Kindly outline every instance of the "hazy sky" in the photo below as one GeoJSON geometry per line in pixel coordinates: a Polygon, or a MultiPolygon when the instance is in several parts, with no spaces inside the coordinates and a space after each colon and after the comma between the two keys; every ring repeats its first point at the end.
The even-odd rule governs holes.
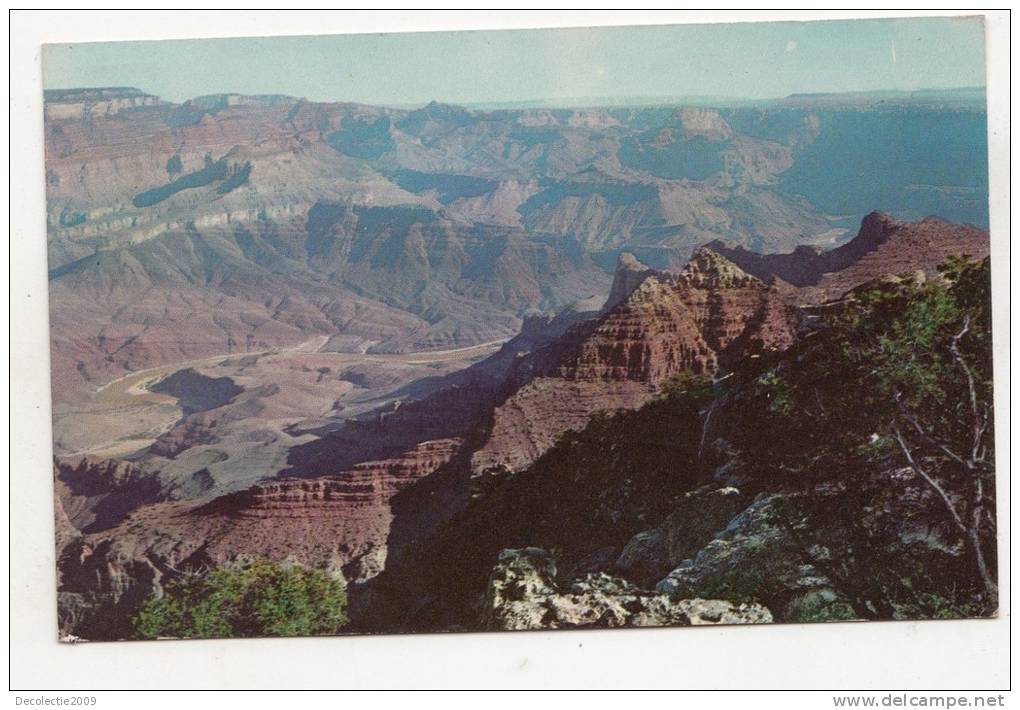
{"type": "Polygon", "coordinates": [[[435,100],[458,103],[508,102],[608,97],[717,96],[770,99],[793,93],[984,86],[984,30],[980,18],[916,18],[910,19],[658,26],[582,29],[456,32],[116,42],[45,46],[44,51],[44,83],[47,89],[98,86],[132,86],[173,101],[214,93],[279,93],[319,100],[340,100],[393,105],[415,104],[435,100]]]}

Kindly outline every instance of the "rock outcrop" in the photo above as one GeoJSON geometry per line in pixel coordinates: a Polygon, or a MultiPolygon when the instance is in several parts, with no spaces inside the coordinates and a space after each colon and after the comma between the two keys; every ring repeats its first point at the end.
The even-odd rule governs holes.
{"type": "Polygon", "coordinates": [[[623,580],[603,573],[591,574],[561,590],[555,582],[556,572],[555,560],[544,550],[537,548],[503,550],[490,578],[484,606],[484,624],[490,629],[519,630],[594,627],[686,626],[697,625],[771,623],[772,616],[768,609],[756,604],[734,604],[726,601],[698,598],[675,600],[664,594],[642,590],[623,580]]]}
{"type": "MultiPolygon", "coordinates": [[[[636,408],[649,401],[668,378],[686,372],[710,378],[748,356],[787,348],[795,339],[798,318],[779,290],[750,275],[710,249],[700,249],[678,274],[655,272],[645,275],[628,295],[595,321],[573,327],[558,341],[519,363],[514,390],[494,412],[491,432],[485,444],[474,454],[472,465],[476,473],[502,466],[515,470],[527,465],[551,446],[564,431],[581,429],[596,412],[636,408]]],[[[615,283],[621,286],[635,282],[633,261],[623,260],[615,283]]]]}
{"type": "Polygon", "coordinates": [[[729,599],[756,598],[778,609],[805,593],[826,588],[829,584],[820,573],[804,562],[805,554],[779,522],[777,507],[782,504],[783,496],[762,494],[749,506],[737,515],[710,541],[681,563],[655,586],[658,591],[677,599],[708,594],[719,595],[729,599]]]}
{"type": "Polygon", "coordinates": [[[407,111],[359,105],[315,103],[288,96],[213,95],[175,104],[127,87],[48,91],[45,104],[49,247],[55,318],[61,326],[54,351],[59,393],[112,378],[142,361],[149,366],[240,349],[299,343],[314,335],[344,332],[397,349],[466,345],[511,335],[525,309],[551,309],[604,288],[609,278],[588,259],[590,250],[656,243],[689,249],[716,236],[741,245],[775,237],[777,249],[828,226],[815,210],[776,193],[768,203],[747,196],[765,191],[756,186],[732,201],[733,215],[720,206],[734,186],[768,181],[786,166],[770,154],[789,150],[732,129],[716,110],[687,109],[665,118],[681,144],[711,139],[726,186],[651,173],[616,162],[621,140],[603,135],[608,126],[624,135],[622,143],[644,143],[645,120],[636,115],[623,122],[604,110],[579,110],[555,117],[548,111],[475,112],[457,108],[407,111]],[[174,341],[161,322],[190,323],[188,343],[174,341]],[[739,166],[750,160],[757,165],[757,176],[739,166]],[[266,306],[261,295],[267,292],[281,295],[266,306]],[[325,213],[343,217],[328,223],[317,220],[325,213]],[[408,208],[422,217],[408,224],[408,208]],[[94,334],[105,329],[110,336],[97,342],[94,334]]]}
{"type": "Polygon", "coordinates": [[[564,363],[560,374],[566,378],[585,381],[636,381],[658,385],[673,375],[687,371],[700,375],[711,376],[749,355],[766,350],[781,350],[794,342],[796,317],[792,310],[784,306],[780,293],[713,251],[705,248],[698,250],[677,276],[666,274],[645,278],[635,290],[600,321],[593,334],[582,341],[573,358],[564,363]]]}
{"type": "Polygon", "coordinates": [[[780,279],[798,288],[793,292],[796,303],[815,304],[839,297],[856,286],[887,276],[921,271],[929,278],[938,278],[937,267],[950,256],[966,255],[974,259],[981,259],[988,255],[990,246],[987,232],[968,225],[951,224],[934,216],[915,223],[904,223],[884,213],[873,212],[863,218],[857,235],[845,245],[826,251],[810,246],[800,246],[790,253],[759,254],[741,247],[729,247],[715,240],[707,246],[762,280],[780,279]]]}
{"type": "Polygon", "coordinates": [[[631,295],[647,277],[654,275],[655,271],[642,263],[632,254],[628,252],[622,252],[618,258],[613,281],[609,295],[602,308],[603,312],[609,312],[631,295]]]}
{"type": "Polygon", "coordinates": [[[45,90],[45,116],[47,121],[72,120],[87,120],[99,117],[113,116],[127,109],[152,106],[158,106],[164,103],[159,98],[129,87],[106,87],[91,89],[45,90]]]}
{"type": "Polygon", "coordinates": [[[652,586],[683,562],[693,556],[735,517],[746,505],[746,498],[734,487],[700,489],[686,494],[672,513],[655,528],[637,534],[625,546],[615,564],[616,571],[640,585],[652,586]]]}
{"type": "Polygon", "coordinates": [[[112,460],[83,455],[54,460],[54,485],[60,513],[58,519],[63,518],[78,531],[93,532],[111,527],[117,523],[132,510],[142,505],[158,502],[168,498],[167,486],[159,479],[158,472],[148,471],[126,461],[112,460]]]}
{"type": "MultiPolygon", "coordinates": [[[[350,581],[362,581],[378,574],[386,566],[388,530],[393,519],[389,501],[400,491],[434,472],[454,455],[462,444],[460,440],[427,441],[396,458],[359,464],[349,471],[313,479],[287,479],[267,481],[240,492],[222,496],[206,503],[179,501],[144,506],[133,512],[116,527],[83,537],[65,537],[65,547],[59,553],[61,630],[78,634],[79,625],[90,629],[91,638],[117,638],[89,626],[119,606],[128,606],[160,588],[164,580],[180,571],[216,566],[240,557],[295,561],[303,565],[342,573],[350,581]]],[[[131,630],[125,627],[108,632],[123,635],[131,630]]]]}
{"type": "Polygon", "coordinates": [[[864,218],[857,239],[828,252],[814,246],[843,233],[826,214],[864,214],[876,193],[895,214],[983,215],[985,177],[983,108],[914,106],[935,122],[952,125],[935,151],[924,141],[903,148],[937,167],[867,172],[904,140],[902,108],[857,97],[849,109],[803,97],[772,110],[687,108],[474,111],[435,103],[413,110],[220,93],[174,105],[132,88],[47,91],[45,117],[53,389],[58,415],[74,421],[122,374],[196,359],[312,345],[366,356],[453,349],[511,338],[494,357],[458,372],[426,371],[345,419],[337,418],[347,386],[358,388],[372,368],[334,372],[332,363],[309,363],[308,377],[289,379],[252,367],[241,393],[185,373],[164,382],[184,416],[118,448],[65,447],[133,457],[131,464],[90,457],[56,464],[61,629],[93,639],[122,636],[139,601],[177,574],[248,556],[288,559],[342,573],[352,582],[376,581],[422,548],[432,551],[397,582],[412,591],[396,605],[430,630],[467,624],[498,551],[507,548],[490,582],[486,623],[495,628],[757,622],[772,619],[747,590],[784,620],[807,595],[832,594],[815,570],[807,568],[772,514],[777,496],[751,497],[771,486],[733,463],[753,450],[713,450],[725,407],[675,395],[678,374],[718,380],[745,362],[765,362],[795,342],[806,309],[889,274],[922,272],[929,279],[949,254],[987,255],[988,233],[931,218],[909,225],[877,212],[864,218]],[[845,208],[829,208],[806,191],[833,170],[846,177],[845,208]],[[549,556],[526,543],[558,550],[566,583],[549,556]],[[232,416],[251,422],[230,434],[232,416]],[[761,256],[744,249],[795,251],[761,256]],[[260,387],[284,390],[273,402],[260,387]]]}

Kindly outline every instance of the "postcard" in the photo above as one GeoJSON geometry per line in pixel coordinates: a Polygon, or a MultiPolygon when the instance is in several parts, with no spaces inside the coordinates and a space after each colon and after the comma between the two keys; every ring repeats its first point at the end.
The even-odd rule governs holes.
{"type": "Polygon", "coordinates": [[[58,616],[62,641],[88,641],[939,619],[996,616],[998,606],[984,23],[980,17],[916,18],[49,44],[43,54],[58,616]]]}

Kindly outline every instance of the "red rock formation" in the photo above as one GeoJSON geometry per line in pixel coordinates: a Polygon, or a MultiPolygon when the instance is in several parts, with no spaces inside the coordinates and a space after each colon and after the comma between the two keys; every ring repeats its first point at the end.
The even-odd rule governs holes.
{"type": "Polygon", "coordinates": [[[348,581],[364,581],[380,573],[386,564],[388,535],[393,516],[389,502],[397,492],[435,472],[457,452],[463,443],[459,438],[424,442],[396,458],[359,464],[351,470],[313,479],[277,479],[204,503],[193,501],[163,502],[138,508],[114,528],[83,536],[71,525],[59,500],[57,506],[59,603],[61,633],[86,633],[87,637],[117,638],[130,633],[126,617],[117,619],[121,627],[96,631],[103,622],[96,614],[123,605],[130,607],[161,587],[166,578],[179,572],[215,566],[240,558],[288,560],[310,567],[342,573],[348,581]]]}
{"type": "Polygon", "coordinates": [[[582,343],[576,359],[562,370],[563,377],[584,380],[633,380],[657,385],[681,371],[713,376],[720,367],[719,357],[731,359],[722,366],[733,365],[732,360],[754,349],[783,349],[793,342],[795,317],[783,305],[779,294],[726,259],[707,249],[700,249],[677,277],[663,275],[645,279],[629,297],[603,319],[593,334],[582,343]],[[728,353],[737,340],[747,343],[739,353],[728,353]]]}
{"type": "Polygon", "coordinates": [[[749,354],[788,347],[795,338],[797,318],[776,287],[767,285],[709,249],[700,249],[678,275],[651,273],[626,297],[594,323],[571,328],[562,341],[534,355],[535,363],[522,363],[520,369],[535,375],[529,379],[518,376],[521,386],[495,410],[491,432],[485,444],[473,455],[472,468],[477,472],[503,465],[516,470],[530,463],[553,444],[563,431],[582,428],[595,412],[637,408],[649,400],[665,380],[684,371],[711,377],[749,354]]]}
{"type": "MultiPolygon", "coordinates": [[[[564,431],[583,428],[599,410],[636,409],[653,397],[665,380],[684,371],[712,376],[759,352],[783,349],[794,341],[798,317],[790,302],[814,302],[889,273],[927,271],[953,253],[980,255],[988,249],[986,233],[932,219],[906,226],[875,214],[865,221],[860,237],[831,256],[816,254],[817,262],[841,267],[830,272],[815,270],[817,281],[797,288],[749,258],[748,262],[772,283],[762,281],[712,249],[700,249],[679,273],[648,273],[613,307],[596,312],[581,310],[568,316],[570,325],[545,318],[528,318],[525,332],[498,355],[510,370],[502,403],[494,409],[484,442],[470,460],[475,472],[497,467],[521,470],[549,449],[564,431]]],[[[368,580],[383,571],[393,540],[393,496],[436,471],[462,447],[461,439],[437,439],[420,444],[396,458],[357,464],[340,473],[312,478],[275,479],[208,502],[164,502],[140,507],[113,528],[80,536],[72,523],[78,513],[63,496],[58,507],[62,627],[69,631],[100,607],[158,588],[164,576],[177,570],[216,564],[241,556],[294,560],[312,567],[341,570],[349,580],[368,580]]],[[[451,413],[433,400],[406,408],[415,415],[394,414],[395,421],[422,423],[424,414],[448,423],[451,413]]],[[[95,480],[117,482],[134,480],[119,469],[85,468],[95,480]]],[[[363,429],[351,443],[370,441],[375,430],[363,429]]],[[[796,280],[811,276],[806,266],[802,274],[782,272],[796,280]]],[[[806,250],[790,255],[808,263],[806,250]]],[[[630,272],[616,281],[637,281],[630,272]]],[[[478,399],[473,388],[467,398],[478,399]]]]}
{"type": "Polygon", "coordinates": [[[210,502],[168,502],[140,507],[114,528],[73,540],[82,550],[62,558],[60,573],[68,595],[95,588],[106,589],[109,596],[104,603],[114,603],[135,585],[150,583],[157,587],[163,575],[183,568],[217,564],[242,556],[277,560],[290,559],[310,567],[342,571],[349,581],[360,581],[373,577],[384,569],[387,553],[387,538],[392,517],[389,500],[399,491],[434,472],[457,452],[462,442],[458,439],[427,441],[393,459],[362,463],[348,471],[312,479],[282,479],[267,481],[237,493],[225,495],[210,502]],[[98,570],[112,579],[98,586],[85,578],[98,570]],[[140,567],[152,568],[152,580],[138,579],[133,571],[140,567]]]}
{"type": "Polygon", "coordinates": [[[980,260],[990,253],[989,233],[968,225],[955,225],[933,216],[916,223],[899,223],[885,215],[873,213],[863,220],[860,236],[870,237],[861,246],[859,256],[844,268],[822,274],[817,283],[801,290],[799,302],[807,304],[818,303],[837,298],[858,285],[889,275],[908,275],[920,271],[928,278],[938,278],[937,267],[951,256],[966,255],[980,260]]]}
{"type": "Polygon", "coordinates": [[[519,470],[552,446],[563,431],[581,429],[596,411],[638,408],[652,396],[665,379],[684,371],[710,376],[733,367],[743,358],[769,350],[783,350],[794,342],[798,320],[793,304],[810,305],[836,298],[862,284],[888,275],[921,273],[937,278],[937,266],[954,254],[982,258],[989,253],[988,232],[931,218],[915,223],[901,223],[879,212],[866,216],[855,240],[825,253],[804,246],[789,254],[761,255],[716,243],[698,250],[678,275],[643,271],[635,259],[621,259],[608,310],[597,322],[574,327],[560,340],[519,365],[513,392],[494,412],[490,435],[471,461],[476,472],[501,466],[519,470]],[[619,294],[632,284],[628,297],[619,294]],[[635,273],[644,276],[636,285],[635,273]]]}
{"type": "Polygon", "coordinates": [[[327,518],[335,515],[340,507],[376,507],[388,505],[390,498],[408,485],[430,474],[450,460],[462,443],[460,439],[445,439],[424,442],[395,458],[361,463],[342,473],[311,479],[276,479],[263,482],[239,493],[218,498],[196,511],[205,514],[222,512],[242,518],[327,518]]]}
{"type": "Polygon", "coordinates": [[[858,234],[849,242],[828,252],[804,245],[786,254],[758,254],[739,247],[730,248],[720,242],[712,242],[707,246],[764,281],[780,279],[800,288],[790,292],[792,300],[800,304],[815,304],[836,298],[859,285],[890,275],[910,274],[922,270],[928,278],[937,277],[937,266],[952,255],[966,255],[979,260],[989,254],[990,244],[988,233],[969,225],[952,224],[936,217],[930,217],[915,223],[903,223],[883,213],[874,212],[863,218],[858,234]]]}
{"type": "Polygon", "coordinates": [[[628,252],[622,252],[618,258],[614,278],[609,295],[603,307],[603,312],[611,310],[626,299],[649,276],[653,275],[654,271],[640,261],[633,255],[628,252]]]}

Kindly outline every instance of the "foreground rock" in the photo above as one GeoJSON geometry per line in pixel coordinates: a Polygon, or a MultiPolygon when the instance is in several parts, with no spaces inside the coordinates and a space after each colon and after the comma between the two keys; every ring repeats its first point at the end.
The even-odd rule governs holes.
{"type": "Polygon", "coordinates": [[[747,504],[745,498],[734,486],[714,489],[694,491],[686,495],[667,518],[655,528],[636,534],[624,548],[616,562],[617,571],[638,584],[651,586],[693,555],[714,537],[747,504]]]}
{"type": "Polygon", "coordinates": [[[594,627],[686,626],[690,625],[772,623],[770,610],[756,604],[734,604],[723,600],[701,599],[674,600],[664,594],[642,590],[624,580],[603,573],[591,574],[571,585],[568,591],[561,591],[555,582],[556,570],[555,561],[549,553],[539,548],[503,550],[490,578],[484,609],[484,623],[490,629],[517,630],[594,627]]]}
{"type": "Polygon", "coordinates": [[[707,544],[681,563],[655,586],[658,591],[675,599],[710,594],[736,600],[753,598],[763,600],[774,609],[784,608],[803,596],[828,587],[828,581],[806,561],[806,555],[778,521],[784,496],[763,494],[732,520],[707,544]]]}

